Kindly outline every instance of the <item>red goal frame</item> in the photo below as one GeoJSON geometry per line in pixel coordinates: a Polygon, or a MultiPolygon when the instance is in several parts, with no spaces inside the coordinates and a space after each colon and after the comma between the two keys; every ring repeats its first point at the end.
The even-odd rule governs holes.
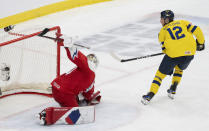
{"type": "MultiPolygon", "coordinates": [[[[0,47],[14,43],[22,40],[30,38],[36,36],[37,36],[43,31],[38,31],[40,32],[36,32],[31,34],[25,35],[27,34],[22,34],[10,32],[6,32],[10,35],[14,35],[19,37],[20,38],[16,38],[2,43],[0,43],[0,47]]],[[[63,46],[63,42],[61,41],[56,41],[57,47],[57,56],[56,75],[57,77],[60,76],[60,58],[61,58],[60,54],[61,46],[63,46]]],[[[52,97],[52,94],[48,94],[36,92],[16,92],[18,93],[14,93],[6,95],[0,96],[0,98],[3,98],[7,96],[19,94],[33,94],[42,95],[50,97],[52,97]]],[[[56,38],[53,39],[59,38],[62,34],[61,33],[61,28],[59,26],[55,26],[55,27],[48,28],[50,32],[51,31],[56,31],[56,38]]]]}

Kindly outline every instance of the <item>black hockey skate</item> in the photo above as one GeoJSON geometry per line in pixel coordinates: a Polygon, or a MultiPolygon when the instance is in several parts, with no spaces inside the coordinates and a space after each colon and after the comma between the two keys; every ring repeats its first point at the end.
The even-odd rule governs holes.
{"type": "Polygon", "coordinates": [[[39,112],[40,124],[42,125],[46,125],[47,124],[46,119],[46,111],[44,109],[40,114],[39,112]]]}
{"type": "Polygon", "coordinates": [[[148,92],[147,95],[143,95],[142,98],[141,103],[142,101],[142,104],[146,105],[150,103],[150,101],[153,97],[155,94],[152,92],[148,92]]]}
{"type": "Polygon", "coordinates": [[[170,88],[166,91],[168,92],[168,96],[170,99],[174,99],[175,93],[176,95],[176,90],[178,83],[176,82],[174,82],[174,84],[170,86],[170,88]]]}

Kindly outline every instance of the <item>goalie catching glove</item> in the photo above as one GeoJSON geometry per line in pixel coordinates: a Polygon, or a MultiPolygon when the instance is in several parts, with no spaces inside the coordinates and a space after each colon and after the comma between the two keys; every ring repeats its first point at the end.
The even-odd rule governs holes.
{"type": "Polygon", "coordinates": [[[76,41],[77,41],[78,37],[70,37],[66,35],[63,35],[56,39],[58,41],[63,41],[63,44],[65,47],[72,48],[72,47],[76,41]]]}
{"type": "Polygon", "coordinates": [[[38,33],[38,36],[43,37],[45,37],[51,39],[55,39],[53,40],[63,42],[64,46],[67,47],[71,48],[73,45],[74,41],[72,37],[69,37],[65,35],[60,34],[59,33],[60,37],[54,38],[48,36],[44,36],[51,30],[49,28],[45,28],[39,35],[38,33]]]}

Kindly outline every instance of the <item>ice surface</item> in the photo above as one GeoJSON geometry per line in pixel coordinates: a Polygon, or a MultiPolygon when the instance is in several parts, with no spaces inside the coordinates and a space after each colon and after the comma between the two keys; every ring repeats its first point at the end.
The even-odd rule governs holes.
{"type": "Polygon", "coordinates": [[[209,126],[209,106],[208,102],[209,98],[208,92],[209,92],[208,84],[209,76],[209,60],[208,62],[209,52],[207,48],[207,43],[209,35],[209,8],[208,10],[209,1],[201,0],[197,1],[183,0],[170,1],[164,0],[151,0],[147,1],[143,0],[116,0],[116,1],[97,4],[70,10],[43,17],[16,25],[25,28],[37,25],[60,25],[63,33],[72,36],[78,36],[90,46],[92,50],[81,49],[85,53],[93,52],[97,54],[100,61],[99,67],[97,71],[95,87],[102,92],[102,103],[96,106],[96,123],[72,126],[68,125],[40,126],[34,116],[47,106],[56,106],[56,103],[52,99],[41,96],[27,95],[21,95],[11,96],[0,100],[0,130],[25,131],[31,131],[36,130],[43,131],[47,130],[58,131],[62,130],[79,131],[141,131],[147,130],[162,131],[182,131],[186,130],[191,131],[204,130],[208,130],[209,126]],[[189,20],[193,23],[200,26],[205,34],[206,44],[206,50],[202,52],[198,52],[188,69],[184,72],[181,84],[178,87],[176,96],[174,100],[170,100],[167,96],[166,90],[170,85],[171,81],[171,77],[165,78],[158,93],[154,98],[149,105],[145,106],[140,103],[141,96],[148,91],[156,71],[161,61],[162,56],[158,56],[125,63],[120,63],[111,57],[110,52],[114,52],[122,57],[129,57],[145,55],[152,53],[156,53],[160,51],[157,35],[160,29],[159,16],[159,12],[165,9],[171,9],[176,13],[177,19],[184,19],[189,20]]]}

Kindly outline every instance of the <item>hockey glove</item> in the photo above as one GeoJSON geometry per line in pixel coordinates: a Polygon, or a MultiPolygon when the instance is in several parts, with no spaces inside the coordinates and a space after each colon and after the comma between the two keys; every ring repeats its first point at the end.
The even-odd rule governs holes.
{"type": "Polygon", "coordinates": [[[205,49],[205,44],[204,43],[202,44],[199,43],[197,39],[196,38],[197,49],[195,50],[200,51],[201,51],[205,49]]]}
{"type": "Polygon", "coordinates": [[[10,25],[4,28],[5,33],[6,32],[7,32],[13,29],[14,27],[14,25],[10,25]]]}
{"type": "Polygon", "coordinates": [[[87,106],[88,104],[87,100],[85,98],[82,93],[80,93],[77,98],[78,98],[77,100],[78,102],[78,104],[81,108],[83,106],[87,106]]]}
{"type": "Polygon", "coordinates": [[[90,99],[88,101],[82,94],[81,92],[78,96],[78,102],[79,106],[82,106],[95,105],[100,103],[101,97],[99,94],[100,94],[100,91],[96,91],[98,92],[92,94],[90,99]]]}
{"type": "Polygon", "coordinates": [[[100,103],[101,98],[100,91],[95,92],[97,93],[93,93],[91,99],[88,101],[88,105],[95,105],[100,103]]]}
{"type": "Polygon", "coordinates": [[[75,41],[74,38],[64,35],[63,35],[59,38],[63,40],[63,43],[65,47],[71,48],[73,45],[75,41]]]}
{"type": "Polygon", "coordinates": [[[96,98],[91,101],[90,101],[89,105],[95,105],[100,103],[101,97],[99,94],[97,97],[96,95],[96,98]]]}

